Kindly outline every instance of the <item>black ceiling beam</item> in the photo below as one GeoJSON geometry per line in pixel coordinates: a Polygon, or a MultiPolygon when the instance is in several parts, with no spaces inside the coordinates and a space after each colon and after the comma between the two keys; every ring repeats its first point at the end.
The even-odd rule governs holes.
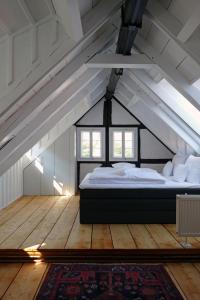
{"type": "MultiPolygon", "coordinates": [[[[121,9],[121,24],[117,44],[116,53],[124,55],[131,55],[131,50],[135,39],[138,32],[138,28],[142,28],[142,17],[148,0],[126,0],[121,9]]],[[[123,68],[113,68],[110,77],[105,96],[106,100],[111,100],[114,94],[117,84],[118,80],[123,73],[123,68]]]]}

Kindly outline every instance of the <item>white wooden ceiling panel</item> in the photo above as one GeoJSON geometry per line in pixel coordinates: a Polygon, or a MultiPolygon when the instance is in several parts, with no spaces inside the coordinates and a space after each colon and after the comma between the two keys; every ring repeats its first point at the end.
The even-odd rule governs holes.
{"type": "Polygon", "coordinates": [[[16,80],[19,78],[23,78],[23,75],[30,69],[31,65],[30,55],[31,51],[31,39],[29,33],[30,32],[25,32],[21,34],[16,36],[14,39],[14,43],[13,60],[13,65],[14,78],[12,79],[16,80]]]}
{"type": "Polygon", "coordinates": [[[198,60],[200,63],[200,26],[198,26],[198,27],[194,32],[192,35],[185,44],[188,47],[198,60]]]}
{"type": "Polygon", "coordinates": [[[163,51],[169,40],[169,38],[154,25],[152,23],[151,29],[146,39],[152,46],[156,48],[159,53],[161,53],[163,51]]]}
{"type": "Polygon", "coordinates": [[[0,19],[4,24],[11,32],[15,32],[28,25],[29,23],[28,19],[21,8],[17,1],[11,0],[0,0],[0,19]]]}
{"type": "Polygon", "coordinates": [[[175,67],[181,63],[186,57],[187,56],[184,50],[183,50],[172,40],[170,40],[170,41],[167,45],[162,54],[164,58],[166,58],[169,62],[170,63],[175,67]]]}
{"type": "Polygon", "coordinates": [[[143,38],[146,38],[150,31],[152,26],[152,23],[149,19],[145,18],[143,20],[142,27],[139,31],[139,33],[142,37],[143,35],[143,38]]]}
{"type": "Polygon", "coordinates": [[[160,3],[158,0],[149,0],[149,2],[147,4],[147,10],[150,15],[150,19],[152,16],[152,18],[157,20],[157,22],[161,23],[167,30],[176,36],[178,34],[182,27],[182,23],[175,17],[177,16],[172,15],[170,11],[166,10],[160,3]]]}
{"type": "MultiPolygon", "coordinates": [[[[186,24],[185,23],[192,14],[194,12],[195,8],[199,2],[199,0],[172,0],[170,6],[169,5],[169,10],[182,24],[186,24]]],[[[166,0],[162,0],[164,1],[166,0]]]]}
{"type": "Polygon", "coordinates": [[[92,10],[92,0],[81,0],[77,1],[79,2],[79,7],[81,16],[84,16],[91,8],[92,10]]]}
{"type": "Polygon", "coordinates": [[[159,1],[167,10],[169,8],[170,4],[172,1],[173,0],[159,0],[159,1]]]}
{"type": "Polygon", "coordinates": [[[199,78],[200,78],[200,69],[198,64],[193,60],[189,57],[187,57],[183,62],[178,68],[178,69],[185,77],[187,79],[191,82],[193,82],[199,78]]]}
{"type": "Polygon", "coordinates": [[[43,0],[25,0],[25,2],[31,14],[36,22],[37,22],[46,17],[49,15],[49,10],[47,5],[45,1],[43,0]]]}

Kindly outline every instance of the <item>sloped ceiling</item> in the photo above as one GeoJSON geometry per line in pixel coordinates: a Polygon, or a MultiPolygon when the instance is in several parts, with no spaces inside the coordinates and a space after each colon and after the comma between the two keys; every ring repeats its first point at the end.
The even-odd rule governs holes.
{"type": "MultiPolygon", "coordinates": [[[[165,78],[198,109],[200,108],[200,90],[195,86],[195,82],[200,78],[200,6],[198,0],[173,0],[169,1],[159,0],[149,0],[143,22],[143,26],[136,39],[133,51],[144,53],[156,66],[148,70],[126,69],[117,87],[116,94],[117,98],[128,106],[130,110],[175,152],[179,149],[180,145],[190,150],[200,153],[200,138],[179,116],[164,105],[162,97],[156,93],[156,84],[165,78]]],[[[54,69],[46,68],[45,76],[36,78],[37,86],[27,84],[22,96],[22,90],[18,92],[18,98],[10,106],[10,113],[3,113],[0,117],[1,126],[0,133],[0,140],[13,139],[0,152],[0,170],[1,174],[35,143],[51,129],[58,121],[66,116],[68,112],[72,112],[81,97],[86,99],[88,110],[97,98],[104,94],[107,83],[109,70],[102,68],[87,68],[87,61],[98,53],[103,52],[107,49],[112,52],[114,42],[120,22],[120,10],[121,1],[113,0],[104,0],[98,1],[80,0],[78,4],[83,36],[80,41],[73,42],[73,37],[69,37],[65,31],[70,46],[63,56],[54,60],[54,69]],[[71,99],[69,103],[62,99],[71,99]]],[[[10,37],[27,26],[33,26],[34,22],[40,22],[49,16],[55,18],[62,28],[62,23],[59,18],[57,20],[56,12],[50,0],[26,1],[0,0],[0,37],[10,37]]],[[[15,89],[7,82],[12,93],[15,89]]],[[[9,72],[11,72],[12,60],[9,64],[9,72]]],[[[8,50],[12,53],[11,42],[8,50]]],[[[35,75],[34,66],[31,72],[35,75]]]]}

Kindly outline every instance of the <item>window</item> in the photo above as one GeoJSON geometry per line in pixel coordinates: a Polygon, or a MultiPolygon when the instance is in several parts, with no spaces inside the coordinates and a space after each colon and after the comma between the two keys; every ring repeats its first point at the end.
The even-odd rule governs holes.
{"type": "Polygon", "coordinates": [[[110,160],[114,161],[125,160],[137,160],[137,129],[135,128],[110,128],[110,160]]]}
{"type": "Polygon", "coordinates": [[[86,160],[84,161],[93,160],[104,160],[104,143],[105,129],[103,128],[78,128],[77,133],[77,156],[78,160],[86,160]]]}

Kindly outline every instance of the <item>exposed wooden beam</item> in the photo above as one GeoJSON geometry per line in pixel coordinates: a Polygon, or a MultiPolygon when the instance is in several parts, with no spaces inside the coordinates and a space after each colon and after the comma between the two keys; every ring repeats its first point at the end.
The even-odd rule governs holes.
{"type": "Polygon", "coordinates": [[[177,37],[180,41],[184,43],[191,37],[194,32],[198,27],[200,24],[200,5],[199,3],[195,9],[194,7],[194,11],[183,27],[178,34],[177,37]]]}
{"type": "Polygon", "coordinates": [[[145,14],[148,18],[156,20],[157,24],[159,25],[163,25],[169,32],[175,36],[177,35],[180,30],[182,26],[181,22],[173,15],[168,11],[170,10],[165,9],[162,5],[158,0],[153,0],[148,2],[147,7],[145,14]]]}
{"type": "Polygon", "coordinates": [[[55,20],[53,25],[52,36],[52,45],[54,45],[58,42],[59,38],[59,24],[58,20],[55,20]]]}
{"type": "Polygon", "coordinates": [[[96,6],[87,13],[82,19],[82,23],[84,35],[92,30],[92,28],[96,27],[97,28],[103,24],[104,22],[104,24],[108,22],[111,16],[113,16],[117,13],[118,13],[121,6],[122,2],[121,0],[101,0],[98,4],[97,6],[96,6]]]}
{"type": "Polygon", "coordinates": [[[75,41],[79,41],[83,36],[83,32],[79,7],[78,2],[78,0],[53,0],[54,7],[56,11],[56,13],[66,33],[75,41]]]}
{"type": "MultiPolygon", "coordinates": [[[[90,43],[94,50],[93,55],[97,52],[102,50],[105,46],[109,45],[113,42],[116,35],[116,28],[112,25],[110,23],[115,14],[115,10],[113,13],[113,7],[107,10],[107,15],[102,16],[101,14],[99,17],[100,19],[96,20],[97,22],[90,28],[89,32],[87,32],[82,40],[74,46],[69,49],[66,55],[62,56],[60,60],[47,72],[45,76],[38,81],[30,91],[40,88],[48,82],[47,78],[51,78],[55,76],[59,72],[70,62],[76,57],[78,58],[87,47],[90,43]],[[98,42],[96,43],[98,35],[103,42],[103,35],[107,45],[102,42],[101,46],[98,42]]],[[[31,97],[26,94],[31,94],[27,90],[26,83],[25,85],[23,81],[15,91],[15,93],[13,93],[7,97],[3,98],[2,101],[3,108],[2,109],[2,113],[0,113],[0,124],[7,120],[10,115],[13,115],[16,110],[31,97]],[[13,99],[16,101],[13,104],[13,99]],[[12,104],[12,106],[8,105],[12,104]]],[[[30,83],[30,86],[33,86],[29,76],[28,82],[30,83]]],[[[87,57],[85,63],[89,57],[87,57]]]]}
{"type": "Polygon", "coordinates": [[[31,25],[34,25],[35,23],[35,22],[34,18],[29,9],[25,1],[23,0],[17,0],[17,2],[18,2],[26,17],[31,25]]]}
{"type": "MultiPolygon", "coordinates": [[[[125,71],[126,78],[122,77],[123,82],[125,86],[134,92],[136,96],[138,96],[143,105],[147,106],[153,113],[157,115],[157,117],[161,119],[175,132],[198,153],[200,152],[200,139],[198,135],[184,122],[168,107],[159,95],[157,95],[157,91],[154,83],[152,79],[142,70],[138,70],[137,72],[130,70],[125,71]]],[[[154,124],[154,132],[160,137],[159,129],[156,124],[154,120],[150,121],[154,124]]],[[[137,104],[132,106],[131,101],[128,105],[129,109],[133,109],[134,113],[136,110],[137,104]]],[[[151,120],[148,117],[147,119],[149,121],[151,120]]]]}
{"type": "Polygon", "coordinates": [[[32,34],[31,43],[31,61],[33,65],[38,59],[38,35],[37,28],[35,25],[32,29],[31,36],[32,34]]]}
{"type": "MultiPolygon", "coordinates": [[[[69,84],[86,71],[87,67],[83,65],[88,59],[88,57],[92,57],[95,53],[107,45],[113,33],[113,29],[111,26],[110,29],[101,36],[93,43],[83,51],[77,58],[73,60],[66,66],[48,82],[37,90],[35,90],[34,95],[22,105],[18,109],[17,111],[13,113],[11,117],[6,120],[1,126],[0,131],[0,140],[4,139],[6,136],[15,135],[28,123],[35,118],[38,114],[38,112],[44,109],[44,107],[48,106],[51,101],[55,101],[54,99],[65,89],[69,86],[69,84]]],[[[94,72],[97,70],[95,69],[89,71],[94,72]]]]}
{"type": "MultiPolygon", "coordinates": [[[[195,54],[195,51],[191,51],[191,49],[186,43],[182,43],[177,37],[182,28],[182,24],[171,14],[170,14],[168,10],[164,9],[161,4],[156,0],[152,0],[154,1],[150,1],[145,14],[144,17],[146,17],[151,23],[155,25],[157,29],[163,33],[169,40],[173,42],[173,43],[177,49],[180,49],[180,52],[185,54],[185,57],[190,57],[191,61],[200,66],[200,61],[198,55],[195,54]]],[[[170,54],[173,56],[173,53],[170,54]]]]}
{"type": "Polygon", "coordinates": [[[14,79],[14,50],[13,46],[14,48],[13,41],[13,36],[9,36],[8,41],[8,49],[7,53],[8,57],[7,70],[7,81],[8,85],[12,84],[14,79]]]}
{"type": "Polygon", "coordinates": [[[119,54],[96,54],[94,57],[87,62],[87,66],[90,68],[129,68],[144,69],[148,69],[152,67],[154,65],[150,59],[146,56],[142,54],[134,54],[130,56],[126,56],[119,54]]]}
{"type": "Polygon", "coordinates": [[[56,12],[51,0],[44,0],[48,8],[51,15],[55,15],[56,13],[56,12]]]}
{"type": "Polygon", "coordinates": [[[11,34],[11,30],[9,28],[1,18],[0,21],[0,27],[2,31],[6,34],[10,35],[11,34]]]}
{"type": "MultiPolygon", "coordinates": [[[[63,118],[74,111],[72,110],[84,100],[90,94],[95,90],[98,89],[99,84],[103,81],[103,77],[98,75],[103,71],[97,70],[88,70],[69,87],[65,90],[53,101],[41,111],[37,114],[36,118],[32,120],[14,137],[10,143],[3,148],[0,152],[0,175],[2,174],[12,165],[27,151],[35,144],[52,128],[63,118]],[[91,82],[96,79],[96,83],[95,85],[91,82]]],[[[103,88],[101,87],[102,96],[105,92],[103,88]]],[[[97,93],[99,97],[99,92],[97,92],[97,93]]],[[[104,86],[106,85],[104,82],[104,86]]]]}
{"type": "Polygon", "coordinates": [[[166,77],[175,88],[182,94],[198,109],[200,109],[200,105],[199,90],[184,78],[181,74],[169,61],[164,58],[141,37],[138,37],[135,43],[139,50],[146,54],[149,58],[150,56],[152,60],[156,65],[156,68],[162,73],[164,77],[166,77]]]}

